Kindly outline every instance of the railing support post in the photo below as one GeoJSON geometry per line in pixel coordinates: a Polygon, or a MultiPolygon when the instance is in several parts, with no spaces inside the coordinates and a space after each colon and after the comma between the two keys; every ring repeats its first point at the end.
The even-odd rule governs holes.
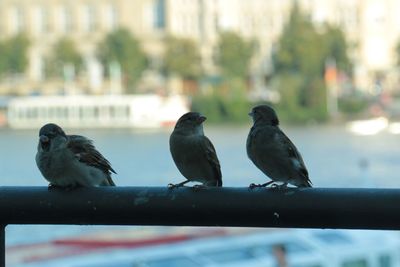
{"type": "Polygon", "coordinates": [[[5,229],[6,225],[0,225],[0,248],[1,252],[0,259],[0,265],[1,267],[5,267],[5,257],[6,253],[5,248],[5,229]]]}

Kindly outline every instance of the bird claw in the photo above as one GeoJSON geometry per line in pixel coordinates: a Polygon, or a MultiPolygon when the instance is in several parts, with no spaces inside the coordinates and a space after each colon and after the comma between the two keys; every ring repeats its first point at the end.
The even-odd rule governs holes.
{"type": "Polygon", "coordinates": [[[172,190],[173,189],[179,187],[179,186],[175,184],[170,183],[167,185],[168,189],[172,190]]]}
{"type": "Polygon", "coordinates": [[[252,189],[262,187],[262,185],[260,184],[251,183],[249,186],[249,189],[252,189]]]}
{"type": "Polygon", "coordinates": [[[167,188],[171,190],[177,188],[184,187],[184,184],[179,183],[177,184],[170,183],[166,186],[169,187],[167,188]]]}
{"type": "Polygon", "coordinates": [[[265,188],[270,185],[271,185],[272,188],[276,187],[280,187],[272,181],[269,181],[269,182],[262,184],[256,184],[252,183],[249,185],[249,189],[260,188],[265,187],[265,188]]]}
{"type": "Polygon", "coordinates": [[[287,184],[285,183],[281,185],[274,183],[271,185],[271,189],[278,190],[283,190],[287,188],[287,184]]]}
{"type": "Polygon", "coordinates": [[[182,182],[181,183],[175,184],[170,183],[168,184],[168,188],[171,189],[182,187],[187,183],[190,181],[188,180],[182,182]]]}

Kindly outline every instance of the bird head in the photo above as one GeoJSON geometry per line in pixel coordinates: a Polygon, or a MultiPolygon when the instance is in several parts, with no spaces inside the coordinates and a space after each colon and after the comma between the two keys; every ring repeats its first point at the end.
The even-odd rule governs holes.
{"type": "Polygon", "coordinates": [[[202,124],[206,119],[206,117],[197,112],[188,112],[180,117],[176,124],[175,129],[184,131],[190,134],[192,133],[197,134],[203,134],[203,128],[202,124]]]}
{"type": "Polygon", "coordinates": [[[44,151],[48,151],[50,148],[52,143],[57,141],[62,140],[66,141],[67,137],[65,133],[62,129],[62,128],[57,125],[53,123],[48,123],[41,128],[39,132],[39,144],[40,148],[44,151]]]}
{"type": "Polygon", "coordinates": [[[279,121],[276,113],[273,108],[267,105],[261,105],[254,107],[249,114],[252,118],[254,124],[259,123],[265,124],[273,126],[277,126],[279,125],[279,121]]]}

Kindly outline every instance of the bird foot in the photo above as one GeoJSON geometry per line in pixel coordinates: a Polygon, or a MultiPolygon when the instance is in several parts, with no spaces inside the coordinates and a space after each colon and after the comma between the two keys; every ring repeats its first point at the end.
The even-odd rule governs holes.
{"type": "Polygon", "coordinates": [[[263,184],[258,184],[252,183],[249,185],[249,189],[259,188],[263,187],[267,187],[268,185],[272,184],[271,187],[275,186],[273,185],[277,186],[276,184],[271,181],[263,184]]]}
{"type": "Polygon", "coordinates": [[[170,183],[167,185],[168,189],[173,189],[178,187],[180,187],[175,184],[170,183]]]}
{"type": "Polygon", "coordinates": [[[287,187],[287,183],[281,184],[281,185],[274,183],[271,185],[271,189],[278,190],[285,190],[287,187]]]}
{"type": "Polygon", "coordinates": [[[180,183],[176,184],[169,183],[168,185],[168,189],[172,189],[182,187],[187,183],[191,181],[187,180],[180,183]]]}
{"type": "Polygon", "coordinates": [[[258,184],[252,183],[249,185],[249,189],[251,189],[263,187],[262,184],[258,184]]]}
{"type": "Polygon", "coordinates": [[[167,186],[169,190],[170,189],[171,190],[177,188],[184,187],[184,185],[180,183],[176,184],[169,183],[167,186]]]}

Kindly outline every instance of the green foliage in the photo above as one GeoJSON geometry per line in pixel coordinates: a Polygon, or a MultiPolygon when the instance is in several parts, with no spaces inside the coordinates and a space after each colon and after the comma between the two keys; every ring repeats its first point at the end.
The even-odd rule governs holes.
{"type": "Polygon", "coordinates": [[[12,73],[23,73],[25,70],[28,64],[28,58],[27,54],[29,45],[30,43],[27,37],[23,34],[19,34],[8,41],[6,42],[6,46],[8,46],[8,50],[9,54],[8,64],[9,72],[12,73]]]}
{"type": "Polygon", "coordinates": [[[352,64],[348,56],[347,51],[348,45],[343,32],[338,26],[327,25],[324,33],[323,34],[323,38],[326,44],[327,54],[327,58],[335,59],[336,66],[339,70],[343,71],[348,74],[351,74],[352,70],[352,64]]]}
{"type": "Polygon", "coordinates": [[[49,67],[47,71],[50,75],[61,77],[63,76],[63,69],[65,65],[70,65],[74,66],[76,74],[81,70],[83,65],[83,61],[82,57],[78,51],[75,44],[72,40],[65,38],[61,38],[54,46],[52,52],[49,59],[49,67]]]}
{"type": "Polygon", "coordinates": [[[277,81],[281,94],[281,100],[277,106],[277,111],[281,120],[282,121],[295,123],[304,122],[311,120],[318,121],[325,121],[327,116],[326,103],[326,98],[323,81],[320,79],[315,79],[311,81],[304,81],[304,77],[298,74],[287,73],[285,74],[281,74],[277,77],[277,81]]]}
{"type": "Polygon", "coordinates": [[[242,37],[237,34],[233,32],[224,32],[220,34],[220,38],[218,46],[219,52],[217,55],[217,63],[221,69],[223,76],[230,78],[235,77],[243,79],[247,76],[249,70],[251,58],[253,54],[254,50],[254,43],[245,41],[242,37]]]}
{"type": "Polygon", "coordinates": [[[4,42],[1,42],[0,45],[0,75],[5,74],[7,71],[8,53],[7,48],[4,42]]]}
{"type": "Polygon", "coordinates": [[[400,40],[399,40],[396,47],[397,61],[397,65],[400,66],[400,40]]]}
{"type": "Polygon", "coordinates": [[[302,14],[296,3],[293,8],[288,21],[278,42],[277,49],[272,57],[275,73],[275,80],[279,91],[281,95],[281,100],[277,107],[283,115],[288,121],[295,121],[301,122],[309,120],[323,121],[328,117],[326,105],[326,89],[324,79],[325,65],[327,61],[334,59],[338,69],[350,73],[351,69],[350,61],[347,55],[347,45],[342,31],[335,27],[327,25],[322,32],[317,30],[304,14],[302,14]]]}
{"type": "Polygon", "coordinates": [[[209,122],[221,122],[223,117],[227,116],[226,115],[225,107],[224,106],[222,97],[218,95],[214,94],[206,95],[197,94],[193,96],[192,101],[191,110],[204,114],[209,122]]]}
{"type": "Polygon", "coordinates": [[[248,113],[252,105],[246,95],[246,78],[249,72],[250,62],[254,49],[254,43],[245,41],[238,34],[231,32],[225,32],[220,34],[219,47],[219,52],[217,56],[217,62],[221,70],[223,76],[223,80],[218,82],[212,94],[205,95],[199,94],[194,96],[192,100],[192,109],[205,114],[210,122],[219,123],[240,123],[249,121],[248,113]]]}
{"type": "Polygon", "coordinates": [[[233,88],[229,88],[229,96],[227,91],[222,88],[219,88],[212,93],[207,95],[198,94],[192,97],[192,110],[200,112],[207,116],[209,122],[214,123],[238,123],[245,122],[249,120],[248,113],[250,110],[252,105],[247,98],[245,94],[244,88],[242,84],[237,82],[233,88]]]}
{"type": "Polygon", "coordinates": [[[168,37],[166,40],[166,50],[164,56],[164,67],[167,74],[174,74],[180,76],[185,79],[197,79],[201,74],[200,53],[199,49],[197,45],[193,40],[189,39],[172,37],[168,37]]]}
{"type": "Polygon", "coordinates": [[[273,55],[273,62],[275,70],[278,73],[284,72],[295,73],[301,73],[307,75],[322,75],[325,63],[323,59],[325,55],[325,50],[323,45],[321,45],[324,41],[321,35],[317,33],[313,26],[300,11],[297,5],[295,5],[290,15],[289,22],[285,27],[281,36],[278,42],[278,50],[273,55]]]}
{"type": "Polygon", "coordinates": [[[346,114],[353,115],[358,114],[364,111],[369,107],[370,101],[367,99],[363,97],[352,95],[354,96],[348,96],[339,98],[338,101],[338,106],[340,111],[346,114]]]}
{"type": "Polygon", "coordinates": [[[118,62],[121,66],[124,80],[129,91],[134,84],[138,81],[142,73],[147,66],[147,61],[146,56],[140,45],[139,41],[131,35],[129,31],[125,29],[119,29],[110,33],[109,33],[99,45],[97,50],[99,59],[108,70],[109,63],[118,62]]]}
{"type": "Polygon", "coordinates": [[[300,92],[302,84],[302,79],[300,75],[292,74],[281,74],[277,80],[281,95],[280,96],[280,101],[278,107],[277,105],[278,112],[282,121],[295,120],[300,120],[304,115],[304,109],[301,107],[299,107],[298,99],[300,98],[300,92]],[[292,114],[292,116],[289,115],[292,114]]]}
{"type": "Polygon", "coordinates": [[[30,43],[26,35],[20,34],[15,36],[0,43],[0,73],[5,74],[5,73],[10,74],[16,74],[24,72],[28,64],[28,58],[27,54],[29,45],[30,43]]]}

